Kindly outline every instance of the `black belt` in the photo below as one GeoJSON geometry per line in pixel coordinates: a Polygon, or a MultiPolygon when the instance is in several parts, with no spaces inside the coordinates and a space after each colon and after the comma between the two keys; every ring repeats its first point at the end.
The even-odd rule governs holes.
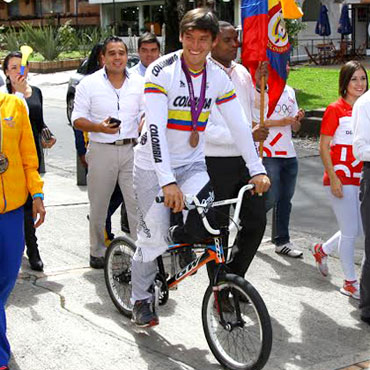
{"type": "Polygon", "coordinates": [[[365,162],[367,161],[363,162],[363,164],[364,168],[369,169],[370,169],[370,162],[365,162]]]}
{"type": "Polygon", "coordinates": [[[111,145],[116,145],[120,146],[129,144],[133,144],[136,145],[137,143],[137,139],[133,138],[127,138],[119,140],[118,140],[114,142],[110,143],[105,143],[111,145]]]}

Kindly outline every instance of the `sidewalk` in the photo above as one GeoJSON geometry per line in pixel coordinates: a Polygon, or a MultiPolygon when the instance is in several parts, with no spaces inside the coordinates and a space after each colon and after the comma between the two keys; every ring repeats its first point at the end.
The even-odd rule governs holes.
{"type": "MultiPolygon", "coordinates": [[[[147,331],[137,329],[117,311],[106,290],[103,271],[90,269],[88,265],[88,201],[86,187],[77,187],[73,173],[66,174],[56,168],[71,171],[75,168],[48,158],[55,165],[45,176],[47,221],[37,232],[46,273],[36,273],[30,270],[25,257],[19,279],[7,306],[9,337],[14,355],[10,364],[12,370],[58,370],[63,369],[96,370],[104,369],[115,370],[192,370],[215,370],[221,368],[209,350],[203,333],[201,319],[201,302],[208,282],[205,270],[186,280],[177,291],[171,291],[168,304],[160,309],[160,326],[147,331]]],[[[271,315],[273,330],[273,349],[265,370],[357,370],[367,368],[370,357],[370,327],[359,320],[358,302],[341,295],[342,274],[339,259],[329,259],[330,276],[325,279],[317,271],[308,246],[317,239],[317,232],[293,228],[292,233],[293,241],[304,250],[304,260],[296,260],[277,255],[266,237],[246,278],[259,290],[271,315]]],[[[66,86],[70,72],[32,76],[32,83],[42,86],[46,105],[64,107],[66,89],[53,90],[54,83],[66,86]]],[[[295,144],[301,159],[317,156],[317,142],[298,139],[295,144]]],[[[114,232],[118,235],[119,220],[117,214],[113,220],[114,232]]],[[[64,138],[56,131],[59,145],[73,136],[64,138]]],[[[49,114],[57,114],[58,110],[49,108],[49,114]]],[[[313,197],[315,188],[306,191],[313,197]]],[[[320,197],[316,200],[319,208],[320,197]]]]}
{"type": "MultiPolygon", "coordinates": [[[[47,221],[38,232],[46,273],[35,273],[30,270],[25,258],[20,277],[7,307],[9,336],[13,351],[11,370],[47,370],[66,369],[95,370],[106,368],[111,370],[134,369],[191,369],[208,370],[221,369],[209,350],[203,334],[201,319],[201,301],[208,282],[205,270],[186,280],[177,291],[171,291],[168,305],[159,308],[160,326],[147,331],[137,329],[116,310],[107,293],[102,270],[93,270],[88,267],[88,224],[86,218],[88,211],[86,188],[76,188],[74,179],[47,172],[46,176],[47,206],[47,221]],[[58,188],[63,189],[63,195],[54,190],[58,188]]],[[[275,254],[273,246],[266,240],[262,245],[248,275],[248,279],[258,290],[265,301],[271,316],[273,327],[273,349],[265,370],[335,370],[340,369],[357,370],[370,359],[370,327],[359,320],[358,302],[341,295],[339,289],[342,283],[339,259],[331,258],[329,264],[331,275],[327,280],[319,275],[307,247],[313,240],[311,235],[293,232],[294,242],[304,250],[304,260],[295,260],[275,254]]],[[[116,231],[119,223],[117,217],[113,222],[116,231]]]]}

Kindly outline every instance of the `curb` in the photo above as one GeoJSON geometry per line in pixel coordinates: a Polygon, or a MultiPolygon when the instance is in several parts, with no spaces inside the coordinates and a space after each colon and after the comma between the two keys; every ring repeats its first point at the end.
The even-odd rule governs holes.
{"type": "Polygon", "coordinates": [[[346,367],[338,369],[336,370],[359,370],[370,369],[370,360],[363,362],[354,364],[348,367],[346,367]]]}

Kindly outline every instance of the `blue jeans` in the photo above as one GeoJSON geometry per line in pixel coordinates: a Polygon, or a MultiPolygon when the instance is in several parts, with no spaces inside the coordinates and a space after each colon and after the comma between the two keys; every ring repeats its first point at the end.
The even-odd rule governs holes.
{"type": "Polygon", "coordinates": [[[276,246],[280,246],[290,242],[289,227],[290,215],[292,206],[291,202],[295,189],[298,170],[298,162],[296,157],[291,158],[263,158],[263,163],[266,169],[271,182],[271,187],[267,195],[266,204],[266,212],[275,206],[275,222],[276,230],[273,242],[276,246]]]}
{"type": "Polygon", "coordinates": [[[10,356],[10,346],[6,336],[6,328],[5,305],[8,298],[15,284],[20,267],[24,248],[24,230],[23,225],[24,215],[23,206],[17,209],[0,215],[0,367],[7,366],[10,356]]]}

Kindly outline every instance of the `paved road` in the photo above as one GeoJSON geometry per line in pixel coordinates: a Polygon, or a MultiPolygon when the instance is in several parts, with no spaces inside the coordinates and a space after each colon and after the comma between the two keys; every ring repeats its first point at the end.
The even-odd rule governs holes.
{"type": "MultiPolygon", "coordinates": [[[[88,211],[86,188],[75,186],[74,164],[75,160],[71,128],[66,124],[64,96],[65,85],[51,88],[43,85],[46,121],[58,138],[56,146],[47,156],[47,172],[44,176],[47,211],[47,221],[38,232],[41,252],[46,266],[45,273],[35,273],[30,270],[25,258],[20,278],[8,306],[9,337],[13,347],[12,370],[40,370],[68,369],[91,370],[106,368],[114,370],[131,369],[221,369],[208,349],[202,330],[200,311],[207,280],[204,271],[186,280],[177,291],[172,292],[168,304],[160,309],[160,326],[148,331],[138,330],[115,309],[106,291],[102,272],[88,268],[88,226],[86,218],[88,211]]],[[[265,370],[332,370],[370,359],[370,328],[359,321],[357,303],[339,294],[338,290],[342,283],[340,263],[335,257],[330,260],[330,276],[327,280],[319,276],[306,245],[318,237],[325,237],[335,230],[335,223],[326,206],[324,193],[318,180],[322,171],[317,157],[309,158],[313,150],[301,150],[301,171],[294,203],[292,234],[295,243],[304,250],[304,260],[294,260],[276,255],[273,246],[265,239],[247,276],[264,298],[272,319],[274,335],[273,351],[265,370]]],[[[118,230],[118,219],[114,218],[114,229],[118,230]]]]}

